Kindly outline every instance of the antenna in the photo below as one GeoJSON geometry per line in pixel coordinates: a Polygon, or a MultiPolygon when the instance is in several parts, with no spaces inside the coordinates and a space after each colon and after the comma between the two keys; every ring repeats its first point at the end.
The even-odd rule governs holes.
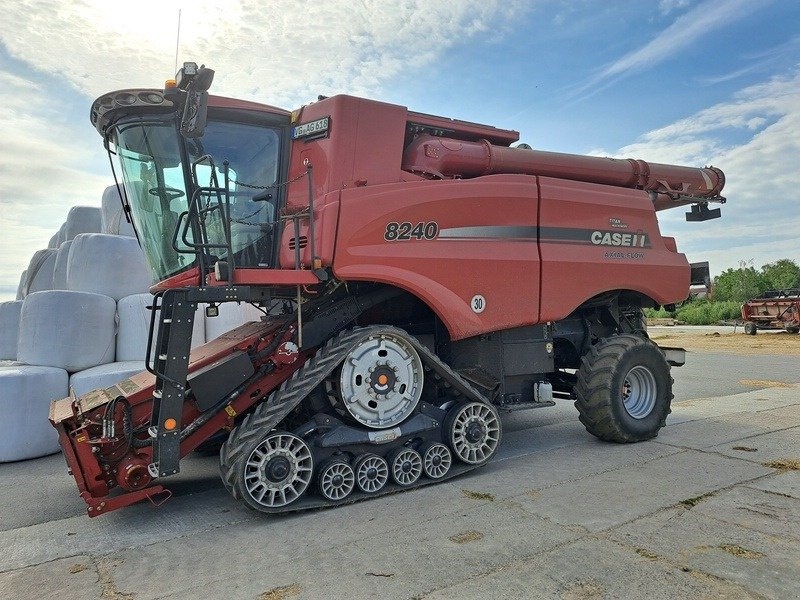
{"type": "Polygon", "coordinates": [[[175,63],[174,71],[177,73],[177,69],[179,49],[180,39],[181,17],[181,10],[179,7],[178,12],[177,30],[176,39],[175,63]]]}

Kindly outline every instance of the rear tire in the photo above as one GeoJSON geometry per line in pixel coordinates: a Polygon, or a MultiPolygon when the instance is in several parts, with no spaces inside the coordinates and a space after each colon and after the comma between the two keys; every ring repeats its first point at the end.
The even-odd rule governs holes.
{"type": "Polygon", "coordinates": [[[744,323],[744,330],[745,334],[752,335],[756,335],[757,331],[757,327],[755,323],[749,321],[744,323]]]}
{"type": "Polygon", "coordinates": [[[582,359],[574,391],[576,398],[575,405],[580,414],[580,420],[589,432],[602,440],[623,443],[636,442],[654,438],[665,424],[673,395],[670,368],[662,351],[654,344],[641,336],[624,334],[608,338],[595,345],[582,359]]]}

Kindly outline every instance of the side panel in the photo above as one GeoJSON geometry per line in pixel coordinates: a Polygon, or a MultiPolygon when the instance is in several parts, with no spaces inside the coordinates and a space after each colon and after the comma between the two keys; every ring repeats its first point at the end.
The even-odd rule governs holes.
{"type": "Polygon", "coordinates": [[[528,176],[493,176],[472,180],[427,181],[344,190],[341,195],[339,226],[334,259],[334,273],[338,279],[375,281],[402,287],[425,301],[442,319],[454,340],[488,332],[538,323],[540,267],[536,231],[538,216],[538,189],[536,178],[528,176]],[[473,307],[473,298],[479,303],[473,307]]]}
{"type": "Polygon", "coordinates": [[[541,177],[540,226],[540,245],[542,264],[541,321],[554,321],[565,317],[586,300],[600,293],[613,290],[633,290],[643,293],[664,305],[683,300],[688,296],[690,281],[690,268],[685,256],[667,245],[660,233],[653,204],[645,192],[541,177]]]}
{"type": "MultiPolygon", "coordinates": [[[[289,173],[290,180],[304,173],[308,164],[313,165],[313,186],[315,198],[340,189],[394,182],[415,177],[400,170],[401,165],[407,115],[405,107],[346,96],[336,96],[305,106],[297,124],[302,124],[329,117],[329,130],[321,137],[312,136],[293,140],[289,173]]],[[[304,177],[289,185],[287,207],[308,206],[308,182],[304,177]]]]}

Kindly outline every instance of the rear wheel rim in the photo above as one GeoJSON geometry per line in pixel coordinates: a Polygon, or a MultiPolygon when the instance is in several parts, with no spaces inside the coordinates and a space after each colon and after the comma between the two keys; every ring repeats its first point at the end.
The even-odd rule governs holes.
{"type": "Polygon", "coordinates": [[[650,415],[655,407],[658,395],[658,386],[654,375],[647,366],[637,365],[628,371],[623,381],[621,393],[625,410],[632,418],[640,420],[650,415]]]}

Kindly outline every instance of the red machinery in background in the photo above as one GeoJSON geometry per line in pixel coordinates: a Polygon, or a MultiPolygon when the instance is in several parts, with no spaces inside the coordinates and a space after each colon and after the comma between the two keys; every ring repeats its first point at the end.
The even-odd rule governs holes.
{"type": "Polygon", "coordinates": [[[747,301],[742,307],[742,317],[745,322],[744,329],[747,334],[756,335],[758,328],[771,329],[784,329],[789,333],[800,333],[800,289],[788,289],[786,290],[768,290],[758,297],[747,301]]]}
{"type": "Polygon", "coordinates": [[[519,145],[514,131],[407,111],[405,107],[346,96],[323,98],[292,113],[269,106],[207,95],[214,71],[188,63],[165,89],[124,90],[103,95],[92,106],[90,118],[118,162],[122,203],[132,221],[155,280],[148,371],[104,390],[54,402],[50,412],[68,463],[91,516],[166,492],[162,481],[179,471],[180,459],[203,443],[223,436],[220,458],[222,482],[232,495],[258,511],[277,512],[342,503],[451,478],[489,461],[503,436],[500,412],[551,406],[557,397],[572,398],[588,431],[606,441],[633,442],[654,437],[665,422],[672,396],[670,366],[684,363],[681,349],[661,349],[648,339],[642,308],[679,302],[688,295],[692,269],[671,238],[660,235],[656,212],[690,204],[689,221],[718,217],[724,177],[720,170],[541,152],[519,145]],[[201,302],[211,317],[221,302],[249,302],[263,309],[264,316],[190,352],[192,321],[201,302]]]}

